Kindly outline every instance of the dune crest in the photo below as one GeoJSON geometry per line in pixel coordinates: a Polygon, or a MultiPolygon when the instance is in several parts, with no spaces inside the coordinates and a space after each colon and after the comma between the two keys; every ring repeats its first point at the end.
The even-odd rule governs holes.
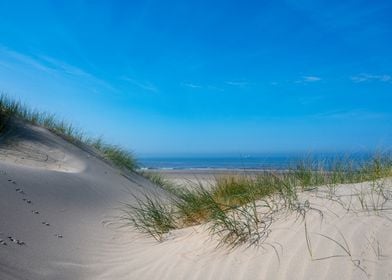
{"type": "Polygon", "coordinates": [[[85,167],[83,160],[76,154],[70,143],[54,135],[45,129],[43,128],[27,125],[19,125],[7,134],[3,142],[0,142],[0,160],[10,164],[21,165],[30,168],[43,169],[62,172],[77,173],[83,171],[85,167]]]}

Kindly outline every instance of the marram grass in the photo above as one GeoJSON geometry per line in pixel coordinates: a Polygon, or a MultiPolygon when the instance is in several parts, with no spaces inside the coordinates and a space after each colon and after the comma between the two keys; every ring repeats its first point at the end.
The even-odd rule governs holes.
{"type": "Polygon", "coordinates": [[[132,153],[118,146],[105,143],[100,139],[93,139],[89,137],[81,130],[66,121],[58,119],[55,115],[32,109],[18,101],[16,101],[3,94],[0,94],[0,134],[11,128],[12,130],[12,120],[15,119],[35,125],[43,127],[60,136],[70,142],[76,144],[83,143],[95,148],[101,156],[112,162],[115,165],[120,168],[131,170],[135,170],[137,167],[137,162],[132,153]]]}
{"type": "Polygon", "coordinates": [[[177,228],[176,221],[172,213],[172,209],[171,205],[168,205],[158,198],[153,198],[150,196],[146,195],[142,198],[135,197],[137,202],[136,206],[132,204],[125,204],[124,213],[125,213],[124,218],[126,224],[129,224],[136,228],[139,231],[147,234],[151,236],[158,241],[162,241],[163,235],[173,229],[177,228]]]}
{"type": "MultiPolygon", "coordinates": [[[[153,203],[158,198],[148,195],[138,200],[138,206],[129,206],[125,220],[138,229],[162,241],[165,233],[171,230],[196,225],[205,224],[212,235],[218,236],[221,245],[226,245],[232,248],[242,244],[254,245],[263,243],[268,236],[274,215],[278,213],[295,213],[304,219],[308,211],[317,211],[322,217],[322,213],[312,206],[309,201],[303,201],[299,199],[301,192],[314,191],[323,186],[327,187],[329,194],[324,198],[336,201],[341,199],[334,194],[339,184],[356,183],[368,181],[374,186],[371,190],[372,201],[366,201],[365,194],[358,194],[358,200],[362,206],[361,211],[383,211],[382,207],[391,196],[392,190],[386,189],[383,185],[378,183],[382,178],[392,177],[392,158],[390,154],[381,154],[367,160],[358,160],[340,159],[328,165],[310,161],[300,162],[288,171],[284,172],[266,172],[255,175],[228,175],[216,178],[216,184],[207,188],[200,182],[187,186],[179,186],[175,187],[160,175],[156,173],[148,175],[150,179],[164,189],[171,195],[171,199],[165,202],[153,203]]],[[[346,206],[349,212],[351,206],[346,206]]]]}

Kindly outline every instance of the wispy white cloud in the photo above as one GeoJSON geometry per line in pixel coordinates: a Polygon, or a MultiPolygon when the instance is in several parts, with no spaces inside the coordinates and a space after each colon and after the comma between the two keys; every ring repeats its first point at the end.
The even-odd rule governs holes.
{"type": "Polygon", "coordinates": [[[181,83],[181,86],[186,87],[188,88],[197,90],[198,89],[202,89],[206,91],[223,91],[225,90],[221,87],[214,85],[202,85],[197,83],[189,82],[188,82],[181,83]]]}
{"type": "Polygon", "coordinates": [[[320,77],[316,76],[303,76],[303,81],[306,82],[317,82],[322,80],[320,77]]]}
{"type": "Polygon", "coordinates": [[[302,84],[313,83],[318,82],[322,80],[322,78],[318,76],[302,76],[301,79],[294,81],[294,83],[298,84],[302,84]]]}
{"type": "Polygon", "coordinates": [[[158,92],[159,90],[154,84],[148,81],[141,81],[133,78],[127,77],[122,77],[122,80],[124,80],[141,89],[144,90],[152,92],[158,92]]]}
{"type": "Polygon", "coordinates": [[[193,89],[204,89],[214,91],[225,91],[225,88],[227,88],[227,86],[240,88],[244,88],[250,85],[250,83],[246,81],[241,81],[236,80],[232,81],[226,81],[217,85],[205,84],[201,84],[193,82],[185,82],[181,83],[181,86],[193,89]]]}
{"type": "Polygon", "coordinates": [[[68,75],[74,77],[84,79],[86,79],[94,83],[107,88],[115,91],[115,90],[112,85],[105,81],[96,77],[96,76],[78,67],[72,65],[60,60],[51,57],[45,56],[39,56],[42,62],[43,62],[53,70],[60,73],[68,75]]]}
{"type": "Polygon", "coordinates": [[[17,52],[6,47],[0,45],[0,55],[3,59],[2,64],[12,69],[16,69],[22,67],[24,70],[26,67],[34,69],[35,71],[39,71],[43,72],[48,75],[56,76],[57,77],[66,75],[70,76],[74,79],[83,79],[83,82],[88,82],[115,91],[115,90],[110,84],[103,80],[98,78],[94,75],[78,67],[69,64],[65,62],[48,56],[32,55],[28,55],[17,52]]]}
{"type": "Polygon", "coordinates": [[[380,75],[368,74],[366,73],[362,73],[354,76],[351,76],[350,79],[354,82],[358,83],[365,82],[377,81],[378,82],[392,82],[392,76],[390,75],[384,74],[380,75]]]}
{"type": "Polygon", "coordinates": [[[245,87],[249,85],[249,82],[243,81],[226,81],[226,84],[231,86],[240,87],[245,87]]]}
{"type": "Polygon", "coordinates": [[[16,63],[25,65],[26,66],[34,68],[41,71],[49,73],[54,72],[51,68],[46,66],[38,60],[30,56],[25,55],[9,49],[3,46],[0,46],[0,54],[3,58],[3,65],[7,65],[8,67],[13,68],[15,68],[11,66],[16,63]]]}
{"type": "Polygon", "coordinates": [[[63,72],[63,73],[75,76],[92,78],[94,76],[79,68],[54,58],[46,56],[39,56],[40,59],[51,68],[55,70],[63,72]]]}
{"type": "Polygon", "coordinates": [[[190,88],[199,89],[204,87],[200,85],[195,83],[185,82],[187,83],[182,83],[182,86],[190,88]]]}

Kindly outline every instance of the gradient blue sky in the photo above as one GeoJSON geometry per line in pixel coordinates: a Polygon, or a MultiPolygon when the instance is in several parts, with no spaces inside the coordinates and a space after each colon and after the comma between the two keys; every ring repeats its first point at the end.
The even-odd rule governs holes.
{"type": "Polygon", "coordinates": [[[105,139],[134,150],[138,155],[190,153],[238,153],[304,151],[347,151],[391,147],[392,139],[392,1],[202,1],[0,1],[0,90],[35,107],[55,113],[83,128],[91,135],[104,135],[105,139]]]}

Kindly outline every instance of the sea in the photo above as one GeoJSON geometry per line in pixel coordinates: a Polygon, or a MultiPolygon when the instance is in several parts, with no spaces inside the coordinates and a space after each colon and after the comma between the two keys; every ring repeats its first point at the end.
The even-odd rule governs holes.
{"type": "Polygon", "coordinates": [[[315,165],[323,164],[324,168],[332,165],[334,162],[348,160],[358,162],[368,159],[372,156],[372,153],[364,152],[347,154],[349,153],[314,153],[310,154],[300,153],[259,154],[233,155],[210,155],[176,156],[151,156],[139,157],[139,166],[145,170],[209,170],[285,170],[296,167],[299,164],[303,163],[315,165]]]}

